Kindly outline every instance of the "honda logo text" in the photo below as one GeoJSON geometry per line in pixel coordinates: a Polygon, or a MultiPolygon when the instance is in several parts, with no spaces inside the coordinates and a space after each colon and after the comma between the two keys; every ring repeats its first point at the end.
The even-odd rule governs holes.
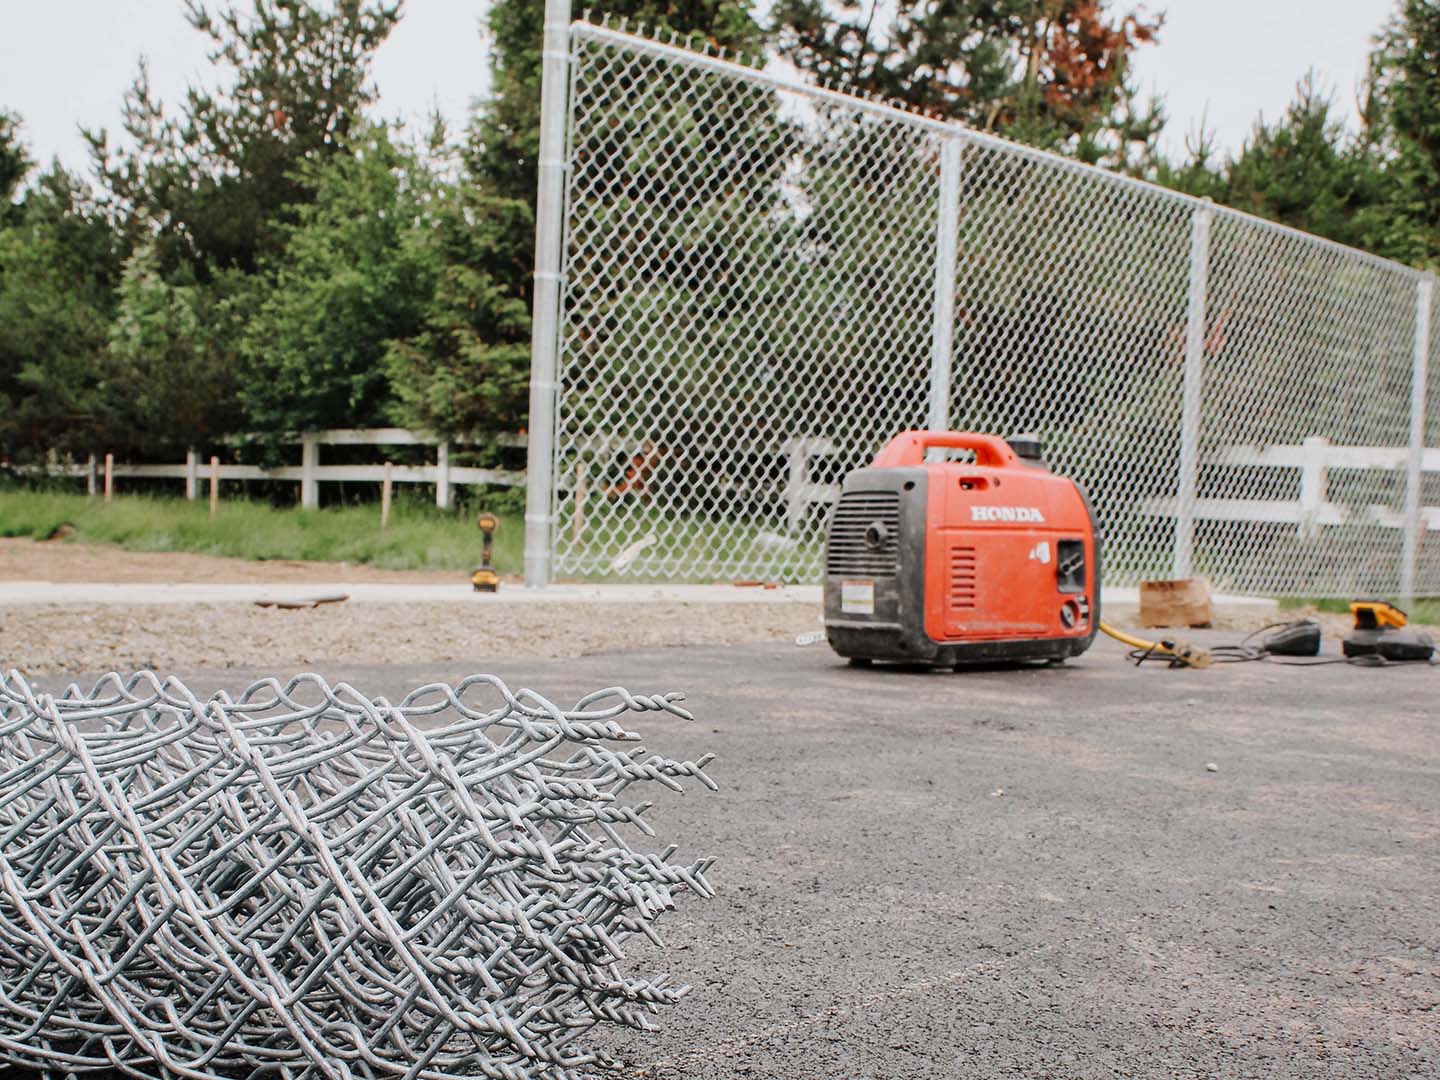
{"type": "Polygon", "coordinates": [[[1030,507],[972,505],[970,509],[972,521],[979,522],[1008,522],[1044,524],[1045,520],[1039,508],[1030,507]]]}

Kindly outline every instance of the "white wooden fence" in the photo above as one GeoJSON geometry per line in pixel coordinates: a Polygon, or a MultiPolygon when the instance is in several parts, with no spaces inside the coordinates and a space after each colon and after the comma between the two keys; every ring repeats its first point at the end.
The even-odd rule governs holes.
{"type": "MultiPolygon", "coordinates": [[[[1317,536],[1322,526],[1367,525],[1404,530],[1408,525],[1406,512],[1384,505],[1353,506],[1334,503],[1329,498],[1328,470],[1381,470],[1403,475],[1411,465],[1411,453],[1408,447],[1359,447],[1331,445],[1325,438],[1311,436],[1298,445],[1221,447],[1204,458],[1204,464],[1217,466],[1287,468],[1300,470],[1300,492],[1298,500],[1281,500],[1195,498],[1188,509],[1193,520],[1295,524],[1301,537],[1311,539],[1317,536]]],[[[1150,515],[1171,518],[1179,517],[1176,499],[1145,501],[1141,511],[1150,515]]],[[[1418,527],[1425,532],[1440,532],[1440,506],[1418,506],[1418,527]]],[[[1427,448],[1421,453],[1420,472],[1440,473],[1440,448],[1427,448]]]]}
{"type": "MultiPolygon", "coordinates": [[[[195,450],[188,451],[183,465],[114,463],[110,468],[113,478],[168,478],[184,480],[186,499],[198,498],[202,481],[212,477],[218,480],[288,480],[300,482],[302,508],[313,509],[319,506],[319,484],[330,482],[382,482],[388,474],[392,482],[434,485],[436,506],[449,509],[455,485],[524,486],[525,472],[450,465],[451,442],[426,434],[398,428],[346,429],[311,432],[280,440],[284,444],[301,446],[301,463],[297,466],[264,467],[202,460],[195,450]],[[321,446],[435,446],[435,463],[423,465],[323,465],[320,460],[321,446]]],[[[50,467],[42,471],[52,474],[86,477],[88,491],[94,495],[103,472],[93,456],[86,464],[50,467]]],[[[504,434],[494,439],[504,446],[525,447],[526,435],[504,434]]],[[[228,442],[241,443],[248,441],[243,437],[228,442]]]]}

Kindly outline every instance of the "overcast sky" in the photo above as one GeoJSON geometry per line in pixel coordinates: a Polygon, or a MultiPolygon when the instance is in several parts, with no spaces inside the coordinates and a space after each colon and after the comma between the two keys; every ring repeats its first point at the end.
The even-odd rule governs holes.
{"type": "MultiPolygon", "coordinates": [[[[1342,114],[1354,122],[1356,93],[1373,36],[1395,8],[1397,0],[1151,0],[1145,7],[1168,15],[1160,44],[1138,53],[1135,65],[1142,87],[1165,97],[1171,119],[1166,148],[1176,154],[1203,116],[1225,149],[1238,149],[1259,112],[1273,119],[1282,112],[1299,77],[1312,66],[1335,95],[1342,114]]],[[[150,60],[153,85],[167,104],[179,101],[188,82],[210,81],[203,38],[184,21],[181,0],[0,0],[0,107],[20,112],[33,156],[45,162],[54,155],[75,169],[87,163],[78,126],[118,128],[118,102],[143,52],[150,60]]],[[[485,91],[487,56],[478,28],[485,0],[408,0],[404,20],[378,53],[375,73],[385,117],[418,121],[435,105],[455,124],[462,123],[470,100],[485,91]]]]}

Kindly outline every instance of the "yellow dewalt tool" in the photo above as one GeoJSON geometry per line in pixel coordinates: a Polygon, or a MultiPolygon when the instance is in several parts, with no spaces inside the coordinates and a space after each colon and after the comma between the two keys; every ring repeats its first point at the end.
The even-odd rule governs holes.
{"type": "Polygon", "coordinates": [[[1355,629],[1370,630],[1405,627],[1408,622],[1407,613],[1387,601],[1366,599],[1352,601],[1349,606],[1355,621],[1355,629]]]}
{"type": "Polygon", "coordinates": [[[1388,602],[1377,600],[1356,600],[1349,605],[1354,619],[1354,629],[1341,640],[1344,657],[1356,662],[1389,662],[1434,661],[1435,651],[1433,640],[1427,635],[1409,626],[1407,613],[1388,602]]]}
{"type": "Polygon", "coordinates": [[[472,572],[471,579],[473,591],[498,592],[500,579],[492,564],[493,554],[493,536],[499,524],[498,518],[492,513],[481,513],[476,522],[483,536],[482,563],[472,572]]]}

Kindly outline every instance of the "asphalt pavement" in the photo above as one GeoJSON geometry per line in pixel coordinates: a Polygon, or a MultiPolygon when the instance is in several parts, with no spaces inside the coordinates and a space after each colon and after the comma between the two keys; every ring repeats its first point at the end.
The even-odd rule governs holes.
{"type": "MultiPolygon", "coordinates": [[[[1105,640],[1066,666],[943,673],[846,666],[825,648],[778,644],[606,653],[575,659],[413,667],[319,668],[370,693],[396,696],[419,684],[484,669],[564,702],[616,682],[638,692],[684,690],[697,721],[641,716],[648,748],[671,756],[720,755],[710,770],[722,790],[662,797],[647,819],[685,855],[716,854],[715,900],[688,898],[659,925],[668,947],[634,946],[631,965],[691,984],[691,996],[657,1018],[657,1033],[605,1032],[600,1042],[627,1063],[621,1077],[817,1080],[998,1077],[1440,1077],[1440,668],[1283,667],[1253,663],[1186,672],[1128,666],[1119,647],[1105,640]]],[[[186,674],[197,692],[246,681],[231,672],[186,674]]]]}

